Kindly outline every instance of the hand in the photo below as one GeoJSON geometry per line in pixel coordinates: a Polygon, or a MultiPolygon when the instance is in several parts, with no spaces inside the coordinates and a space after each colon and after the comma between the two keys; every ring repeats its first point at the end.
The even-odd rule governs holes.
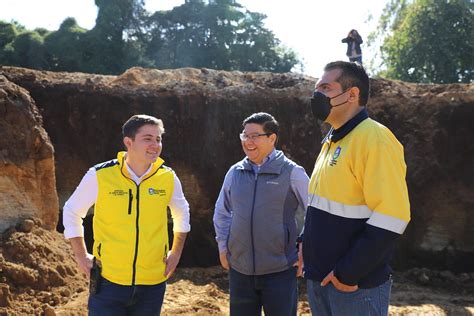
{"type": "Polygon", "coordinates": [[[174,272],[178,264],[180,259],[181,253],[176,251],[171,250],[171,251],[168,252],[168,255],[165,261],[166,266],[164,275],[165,275],[166,278],[172,277],[171,276],[174,272]]]}
{"type": "Polygon", "coordinates": [[[330,282],[332,282],[335,288],[343,292],[353,292],[357,290],[358,290],[358,286],[356,285],[353,286],[344,284],[339,281],[334,274],[334,271],[331,271],[323,280],[321,283],[321,286],[325,286],[330,282]]]}
{"type": "Polygon", "coordinates": [[[227,252],[228,251],[224,250],[219,253],[219,257],[221,265],[225,270],[229,270],[229,264],[227,258],[227,252]]]}
{"type": "Polygon", "coordinates": [[[93,260],[94,256],[91,254],[87,253],[83,256],[75,256],[76,261],[79,267],[79,270],[85,274],[88,279],[90,278],[90,271],[93,265],[93,260]]]}
{"type": "Polygon", "coordinates": [[[298,267],[296,276],[298,277],[302,277],[303,275],[303,269],[304,265],[303,261],[303,257],[302,242],[298,243],[298,260],[296,264],[294,265],[298,267]]]}

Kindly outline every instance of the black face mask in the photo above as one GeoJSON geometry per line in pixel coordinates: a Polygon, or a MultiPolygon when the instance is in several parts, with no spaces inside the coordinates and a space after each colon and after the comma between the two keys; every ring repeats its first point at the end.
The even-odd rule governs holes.
{"type": "Polygon", "coordinates": [[[331,105],[330,100],[343,94],[349,90],[349,89],[331,98],[320,92],[315,91],[311,99],[311,107],[313,115],[318,119],[324,122],[329,115],[332,108],[338,106],[342,105],[348,102],[348,100],[342,103],[335,105],[331,105]]]}

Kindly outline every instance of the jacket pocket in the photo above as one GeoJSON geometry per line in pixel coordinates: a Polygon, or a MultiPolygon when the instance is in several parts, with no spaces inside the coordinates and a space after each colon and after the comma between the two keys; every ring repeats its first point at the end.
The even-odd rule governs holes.
{"type": "Polygon", "coordinates": [[[130,215],[132,210],[133,194],[131,189],[129,189],[129,197],[128,210],[128,214],[130,215]]]}

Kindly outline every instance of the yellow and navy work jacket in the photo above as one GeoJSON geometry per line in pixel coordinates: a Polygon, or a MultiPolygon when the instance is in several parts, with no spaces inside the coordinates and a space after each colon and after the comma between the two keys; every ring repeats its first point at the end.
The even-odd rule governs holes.
{"type": "Polygon", "coordinates": [[[317,281],[322,281],[327,274],[333,270],[337,278],[343,283],[349,285],[357,285],[361,288],[369,288],[377,286],[388,280],[392,271],[389,264],[395,241],[404,231],[410,219],[410,206],[405,178],[406,174],[403,147],[386,127],[368,117],[367,110],[363,110],[337,130],[331,130],[323,141],[323,145],[312,174],[309,187],[309,204],[306,216],[303,239],[303,249],[305,277],[317,281]]]}
{"type": "Polygon", "coordinates": [[[93,255],[101,261],[102,267],[102,276],[112,282],[123,285],[152,285],[160,283],[166,280],[164,275],[166,258],[168,249],[167,207],[171,199],[174,187],[174,175],[171,169],[163,165],[164,161],[160,158],[153,164],[151,170],[138,186],[131,178],[124,161],[124,152],[120,152],[116,159],[99,164],[95,166],[98,182],[98,195],[95,205],[93,221],[94,238],[93,255]]]}

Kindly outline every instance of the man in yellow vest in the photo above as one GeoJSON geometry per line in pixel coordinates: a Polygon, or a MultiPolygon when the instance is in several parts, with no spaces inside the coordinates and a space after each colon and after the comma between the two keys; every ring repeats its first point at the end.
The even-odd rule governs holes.
{"type": "Polygon", "coordinates": [[[173,273],[179,261],[187,234],[190,230],[189,219],[189,205],[184,196],[180,182],[173,170],[165,166],[163,160],[159,157],[162,149],[162,136],[164,129],[162,121],[154,117],[146,115],[134,115],[122,126],[123,142],[127,151],[118,153],[117,158],[91,167],[63,208],[64,235],[70,241],[79,267],[91,280],[91,292],[89,298],[89,315],[159,315],[166,286],[166,281],[173,273]],[[93,231],[94,235],[93,255],[87,252],[84,240],[82,220],[94,203],[93,231]],[[171,251],[168,244],[167,211],[168,205],[172,214],[174,237],[171,251]]]}

